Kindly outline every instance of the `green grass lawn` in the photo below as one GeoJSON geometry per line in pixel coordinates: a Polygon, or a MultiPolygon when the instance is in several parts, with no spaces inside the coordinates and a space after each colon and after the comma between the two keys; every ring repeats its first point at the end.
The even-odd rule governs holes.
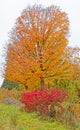
{"type": "Polygon", "coordinates": [[[21,111],[20,110],[18,106],[14,105],[8,105],[0,104],[0,130],[69,130],[68,126],[65,126],[59,123],[54,121],[46,120],[41,119],[41,117],[37,117],[36,114],[37,113],[29,113],[21,111]]]}

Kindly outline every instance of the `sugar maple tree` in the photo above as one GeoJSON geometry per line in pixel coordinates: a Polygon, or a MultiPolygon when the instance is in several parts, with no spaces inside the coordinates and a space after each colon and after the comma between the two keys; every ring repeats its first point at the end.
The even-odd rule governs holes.
{"type": "Polygon", "coordinates": [[[6,66],[5,70],[5,74],[4,74],[6,78],[12,81],[18,82],[27,86],[31,88],[34,87],[41,86],[41,89],[43,89],[46,83],[47,84],[53,84],[54,79],[62,79],[66,78],[67,79],[71,77],[72,68],[71,64],[68,59],[68,57],[66,53],[66,47],[68,42],[67,38],[68,36],[69,26],[69,22],[66,13],[61,11],[58,7],[54,6],[43,8],[40,6],[34,6],[28,8],[24,10],[23,11],[20,17],[18,18],[14,28],[12,32],[11,31],[10,39],[8,47],[7,58],[6,66]]]}

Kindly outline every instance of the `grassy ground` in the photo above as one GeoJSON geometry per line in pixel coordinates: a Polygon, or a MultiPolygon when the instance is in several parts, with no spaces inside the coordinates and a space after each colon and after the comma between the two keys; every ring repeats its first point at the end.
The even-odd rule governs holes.
{"type": "Polygon", "coordinates": [[[65,126],[55,121],[50,121],[49,119],[47,120],[42,120],[41,117],[36,117],[36,113],[29,113],[21,111],[20,110],[18,106],[12,105],[8,105],[0,104],[0,130],[69,130],[69,127],[67,126],[65,126]]]}

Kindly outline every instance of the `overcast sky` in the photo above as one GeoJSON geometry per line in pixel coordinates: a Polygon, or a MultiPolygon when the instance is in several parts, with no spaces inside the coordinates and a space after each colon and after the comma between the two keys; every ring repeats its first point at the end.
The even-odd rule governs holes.
{"type": "Polygon", "coordinates": [[[1,55],[3,54],[3,46],[5,43],[5,42],[8,38],[8,31],[9,33],[12,27],[13,27],[16,20],[19,15],[20,17],[20,14],[24,8],[25,8],[29,5],[40,4],[44,6],[56,5],[60,6],[61,9],[67,13],[70,21],[70,32],[69,45],[75,47],[73,46],[78,46],[80,47],[80,19],[80,0],[0,0],[0,67],[3,60],[1,55]]]}

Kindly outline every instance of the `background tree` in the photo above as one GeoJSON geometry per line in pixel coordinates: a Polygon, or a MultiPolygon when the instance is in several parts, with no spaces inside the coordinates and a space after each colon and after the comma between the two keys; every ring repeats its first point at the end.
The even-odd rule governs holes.
{"type": "Polygon", "coordinates": [[[74,71],[72,75],[72,78],[70,79],[62,79],[58,80],[58,79],[54,81],[55,88],[56,87],[57,87],[67,91],[68,92],[68,96],[70,100],[70,102],[74,101],[73,102],[80,100],[78,97],[80,97],[80,48],[78,47],[73,47],[75,48],[71,47],[68,46],[66,50],[66,52],[71,63],[72,65],[73,63],[73,67],[74,71]]]}
{"type": "Polygon", "coordinates": [[[3,83],[1,87],[7,89],[11,90],[11,89],[15,88],[18,89],[19,87],[19,85],[15,82],[9,81],[8,79],[4,79],[3,83]]]}
{"type": "Polygon", "coordinates": [[[73,70],[73,67],[70,61],[69,56],[66,52],[66,48],[68,41],[69,22],[66,13],[61,11],[58,7],[54,6],[49,6],[51,7],[44,8],[40,6],[35,6],[24,9],[21,15],[17,20],[16,24],[11,33],[9,43],[7,55],[7,60],[6,65],[5,72],[4,76],[9,80],[24,84],[24,85],[33,88],[31,87],[36,87],[41,86],[41,89],[43,89],[45,85],[45,84],[49,84],[53,85],[53,81],[56,79],[67,79],[71,78],[73,70]]]}

